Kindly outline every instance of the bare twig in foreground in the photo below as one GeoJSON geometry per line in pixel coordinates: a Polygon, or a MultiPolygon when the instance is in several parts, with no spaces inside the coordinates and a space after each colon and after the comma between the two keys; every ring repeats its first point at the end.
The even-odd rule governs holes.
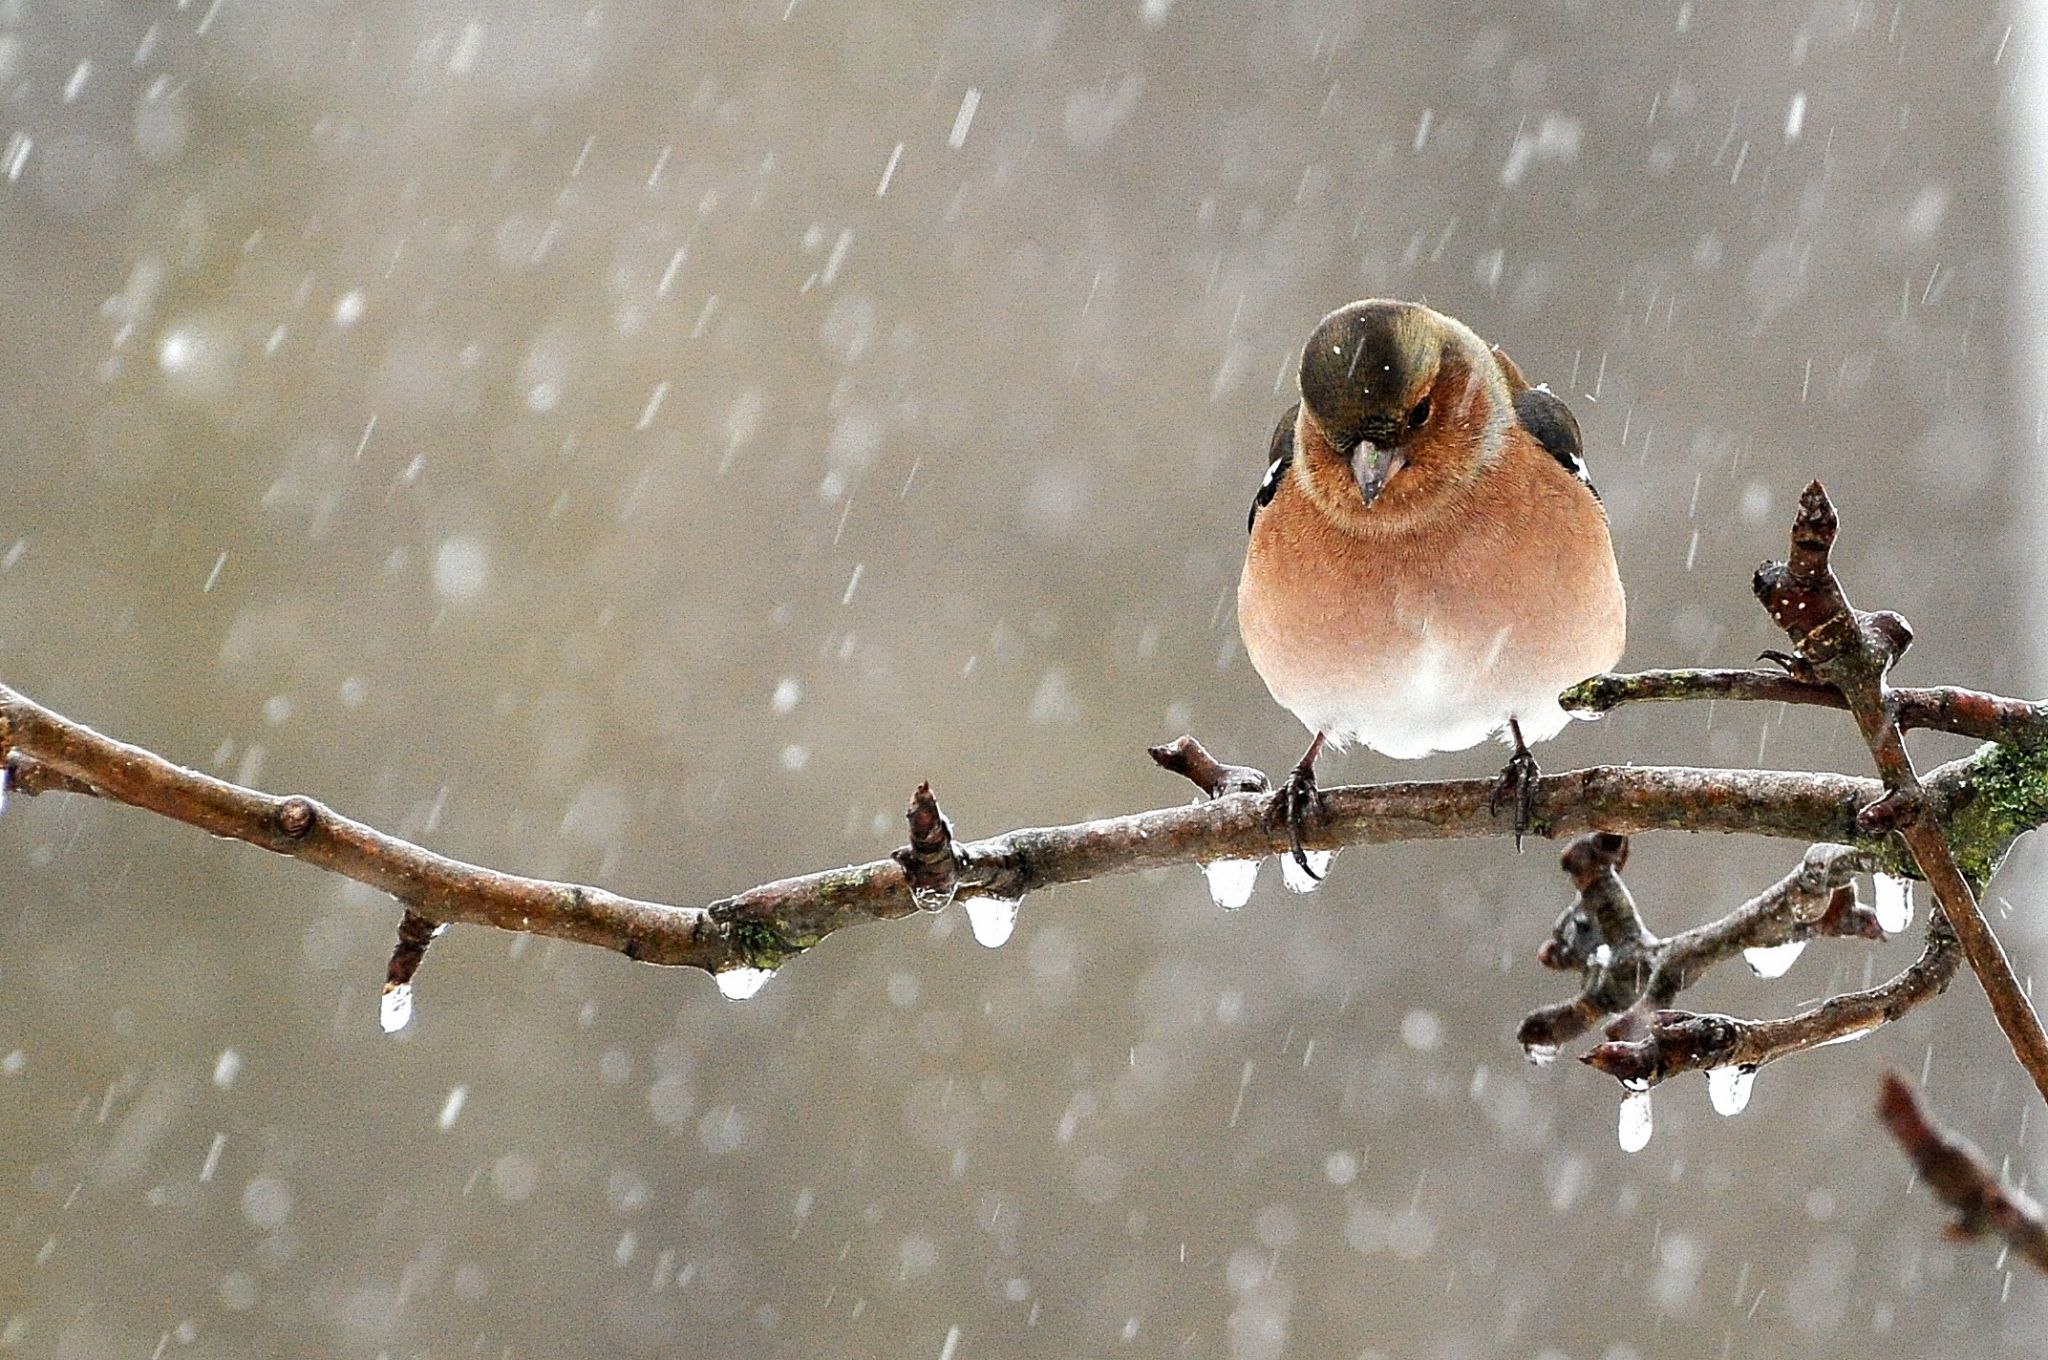
{"type": "Polygon", "coordinates": [[[1883,1076],[1878,1107],[1879,1116],[1933,1192],[1958,1214],[1945,1231],[1955,1241],[1971,1240],[1988,1234],[1999,1236],[2019,1257],[2048,1274],[2048,1223],[2039,1204],[2019,1190],[2002,1186],[1979,1150],[1968,1141],[1933,1124],[1912,1088],[1894,1072],[1883,1076]]]}

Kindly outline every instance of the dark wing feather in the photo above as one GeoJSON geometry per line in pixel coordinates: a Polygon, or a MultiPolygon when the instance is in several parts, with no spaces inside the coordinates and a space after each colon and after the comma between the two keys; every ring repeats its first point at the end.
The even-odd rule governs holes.
{"type": "Polygon", "coordinates": [[[1294,455],[1294,436],[1300,405],[1296,403],[1285,412],[1276,425],[1269,443],[1269,466],[1256,494],[1247,518],[1247,533],[1251,530],[1260,509],[1270,503],[1276,494],[1294,455]]]}
{"type": "Polygon", "coordinates": [[[1565,403],[1544,385],[1517,391],[1513,397],[1513,405],[1520,424],[1576,479],[1598,499],[1598,493],[1591,480],[1584,458],[1581,432],[1577,421],[1565,403]]]}

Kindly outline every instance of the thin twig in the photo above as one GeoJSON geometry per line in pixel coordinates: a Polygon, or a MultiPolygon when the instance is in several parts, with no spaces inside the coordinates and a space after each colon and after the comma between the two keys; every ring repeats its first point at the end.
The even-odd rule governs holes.
{"type": "Polygon", "coordinates": [[[1967,1241],[1989,1234],[1999,1236],[2019,1257],[2048,1274],[2048,1223],[2039,1204],[2019,1189],[2002,1186],[1981,1152],[1967,1140],[1932,1123],[1914,1090],[1894,1072],[1883,1076],[1877,1113],[1933,1192],[1958,1214],[1945,1231],[1952,1240],[1967,1241]]]}
{"type": "Polygon", "coordinates": [[[938,912],[951,903],[958,892],[960,863],[950,822],[943,814],[928,782],[919,784],[906,815],[910,843],[892,856],[902,868],[913,900],[921,910],[938,912]]]}
{"type": "Polygon", "coordinates": [[[1184,735],[1169,743],[1149,748],[1148,755],[1163,769],[1187,779],[1212,798],[1246,792],[1267,792],[1271,783],[1263,772],[1253,768],[1223,763],[1214,757],[1200,742],[1190,735],[1184,735]]]}
{"type": "Polygon", "coordinates": [[[1611,1016],[1621,1017],[1608,1030],[1615,1039],[1636,1033],[1711,968],[1749,948],[1769,947],[1824,937],[1884,939],[1873,911],[1855,898],[1852,875],[1875,867],[1875,856],[1854,847],[1827,843],[1810,847],[1799,866],[1772,886],[1719,919],[1660,940],[1645,928],[1619,872],[1629,851],[1625,837],[1595,833],[1576,839],[1563,853],[1562,866],[1580,892],[1539,952],[1539,961],[1552,968],[1582,968],[1586,981],[1579,997],[1532,1012],[1520,1025],[1517,1039],[1534,1055],[1543,1057],[1611,1016]]]}
{"type": "MultiPolygon", "coordinates": [[[[1792,703],[1846,710],[1849,703],[1834,686],[1803,680],[1783,671],[1756,669],[1672,669],[1598,675],[1569,688],[1559,700],[1568,710],[1602,715],[1626,704],[1719,699],[1792,703]]],[[[1891,688],[1888,692],[1901,729],[1930,729],[1987,740],[2030,745],[2048,744],[2048,705],[1956,687],[1891,688]]]]}
{"type": "Polygon", "coordinates": [[[1821,484],[1813,481],[1800,498],[1788,560],[1760,566],[1753,586],[1760,601],[1793,641],[1803,666],[1842,694],[1871,751],[1888,793],[1858,816],[1864,830],[1895,830],[1910,850],[1986,992],[1992,1010],[2011,1047],[2044,1099],[2048,1099],[2048,1037],[1958,863],[1943,827],[1928,802],[1906,747],[1885,675],[1912,641],[1912,630],[1897,613],[1856,611],[1849,603],[1829,559],[1840,521],[1821,484]]]}
{"type": "Polygon", "coordinates": [[[398,930],[396,944],[387,966],[386,993],[411,983],[430,945],[444,927],[438,923],[409,910],[403,914],[398,930]]]}
{"type": "Polygon", "coordinates": [[[1947,921],[1936,917],[1930,924],[1923,954],[1896,976],[1872,988],[1833,996],[1792,1016],[1771,1020],[1749,1020],[1720,1014],[1662,1010],[1635,1017],[1634,1036],[1611,1039],[1582,1056],[1583,1062],[1629,1085],[1652,1085],[1684,1072],[1729,1067],[1753,1069],[1787,1056],[1829,1044],[1855,1039],[1902,1016],[1946,990],[1961,960],[1947,921]]]}

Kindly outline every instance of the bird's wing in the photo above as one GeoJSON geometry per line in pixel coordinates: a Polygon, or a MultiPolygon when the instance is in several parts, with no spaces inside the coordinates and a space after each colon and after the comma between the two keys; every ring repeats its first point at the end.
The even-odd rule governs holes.
{"type": "Polygon", "coordinates": [[[1285,412],[1276,425],[1269,443],[1269,466],[1256,493],[1247,518],[1247,533],[1251,530],[1260,509],[1269,504],[1275,497],[1294,455],[1294,433],[1300,406],[1298,402],[1285,412]]]}
{"type": "Polygon", "coordinates": [[[1508,384],[1519,423],[1555,460],[1597,499],[1598,495],[1583,457],[1583,442],[1579,424],[1566,404],[1544,384],[1530,385],[1518,366],[1498,345],[1492,351],[1508,384]]]}
{"type": "Polygon", "coordinates": [[[1509,387],[1511,394],[1519,394],[1531,388],[1532,384],[1529,383],[1519,367],[1499,345],[1492,345],[1491,350],[1509,387]]]}

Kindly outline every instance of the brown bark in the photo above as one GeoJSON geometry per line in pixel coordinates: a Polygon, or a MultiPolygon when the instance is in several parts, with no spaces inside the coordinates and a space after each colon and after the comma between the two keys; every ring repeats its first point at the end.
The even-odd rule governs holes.
{"type": "Polygon", "coordinates": [[[1895,612],[1865,613],[1851,606],[1829,560],[1839,527],[1838,515],[1819,482],[1811,483],[1802,495],[1792,531],[1791,553],[1785,563],[1766,563],[1757,571],[1753,589],[1769,613],[1795,643],[1799,667],[1839,691],[1870,747],[1887,793],[1859,814],[1859,827],[1892,830],[1905,842],[1986,993],[1993,1012],[2015,1054],[2043,1097],[2048,1100],[2048,1037],[1960,866],[1939,818],[1925,794],[1906,747],[1886,672],[1913,640],[1912,628],[1895,612]]]}
{"type": "Polygon", "coordinates": [[[1995,1234],[2033,1268],[2048,1274],[2048,1223],[2039,1204],[2020,1191],[2002,1186],[1981,1152],[1966,1140],[1933,1124],[1911,1087],[1894,1072],[1883,1077],[1877,1113],[1927,1184],[1958,1215],[1946,1229],[1950,1238],[1961,1241],[1995,1234]]]}

